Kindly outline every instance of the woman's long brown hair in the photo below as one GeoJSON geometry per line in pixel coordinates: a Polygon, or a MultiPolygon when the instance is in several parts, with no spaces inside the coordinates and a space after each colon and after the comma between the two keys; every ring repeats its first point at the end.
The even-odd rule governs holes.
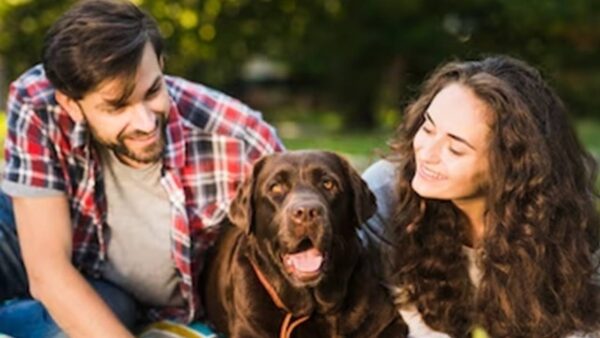
{"type": "Polygon", "coordinates": [[[593,157],[581,146],[568,122],[564,104],[535,69],[518,60],[500,56],[473,62],[452,62],[436,70],[425,83],[420,96],[409,106],[392,144],[399,176],[397,185],[398,201],[388,232],[395,244],[388,256],[388,278],[401,289],[400,306],[414,304],[429,327],[463,338],[476,325],[480,325],[493,337],[563,337],[576,331],[591,331],[600,327],[599,287],[589,283],[596,266],[591,256],[598,246],[599,217],[595,205],[598,196],[594,191],[597,169],[593,157]],[[467,258],[462,248],[468,235],[465,216],[450,202],[420,198],[412,189],[410,183],[415,173],[415,157],[412,140],[424,121],[424,113],[437,93],[451,83],[458,83],[471,89],[488,107],[492,114],[492,133],[489,159],[490,175],[486,199],[485,228],[482,243],[476,247],[477,264],[483,274],[478,287],[474,287],[469,279],[467,258]]]}

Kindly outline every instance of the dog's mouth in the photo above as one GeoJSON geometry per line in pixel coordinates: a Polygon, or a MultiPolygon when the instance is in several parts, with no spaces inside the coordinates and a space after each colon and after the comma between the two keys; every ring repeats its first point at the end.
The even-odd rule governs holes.
{"type": "Polygon", "coordinates": [[[303,282],[309,282],[315,280],[321,275],[324,258],[323,253],[313,245],[312,241],[308,239],[304,239],[300,243],[295,251],[291,253],[283,254],[282,257],[283,264],[287,272],[296,279],[303,282]]]}

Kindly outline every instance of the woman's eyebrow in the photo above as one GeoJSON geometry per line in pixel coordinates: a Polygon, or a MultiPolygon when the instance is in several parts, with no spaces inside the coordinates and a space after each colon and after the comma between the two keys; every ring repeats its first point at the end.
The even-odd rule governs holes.
{"type": "MultiPolygon", "coordinates": [[[[447,134],[448,136],[453,139],[464,144],[468,147],[476,151],[476,149],[473,145],[463,138],[454,134],[448,133],[447,134]]],[[[424,117],[425,115],[425,119],[429,121],[433,126],[437,126],[429,113],[430,112],[425,112],[424,117]]]]}

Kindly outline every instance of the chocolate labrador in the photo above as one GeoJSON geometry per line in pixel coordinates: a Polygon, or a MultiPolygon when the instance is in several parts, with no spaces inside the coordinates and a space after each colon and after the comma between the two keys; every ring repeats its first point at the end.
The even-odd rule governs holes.
{"type": "Polygon", "coordinates": [[[276,337],[284,338],[347,337],[406,337],[407,328],[372,271],[370,262],[357,234],[357,228],[376,211],[375,198],[357,172],[343,159],[333,153],[318,151],[302,151],[270,155],[258,161],[254,166],[252,175],[241,187],[230,208],[230,219],[234,226],[225,226],[205,270],[203,292],[207,317],[217,330],[232,338],[244,337],[253,338],[276,337]]]}

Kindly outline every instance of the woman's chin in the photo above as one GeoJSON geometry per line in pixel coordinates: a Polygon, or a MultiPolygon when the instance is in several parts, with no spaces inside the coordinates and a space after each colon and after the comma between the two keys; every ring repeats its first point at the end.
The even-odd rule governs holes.
{"type": "Polygon", "coordinates": [[[415,177],[411,183],[412,188],[420,197],[425,198],[437,199],[440,198],[439,190],[429,182],[424,182],[417,177],[415,177]]]}

